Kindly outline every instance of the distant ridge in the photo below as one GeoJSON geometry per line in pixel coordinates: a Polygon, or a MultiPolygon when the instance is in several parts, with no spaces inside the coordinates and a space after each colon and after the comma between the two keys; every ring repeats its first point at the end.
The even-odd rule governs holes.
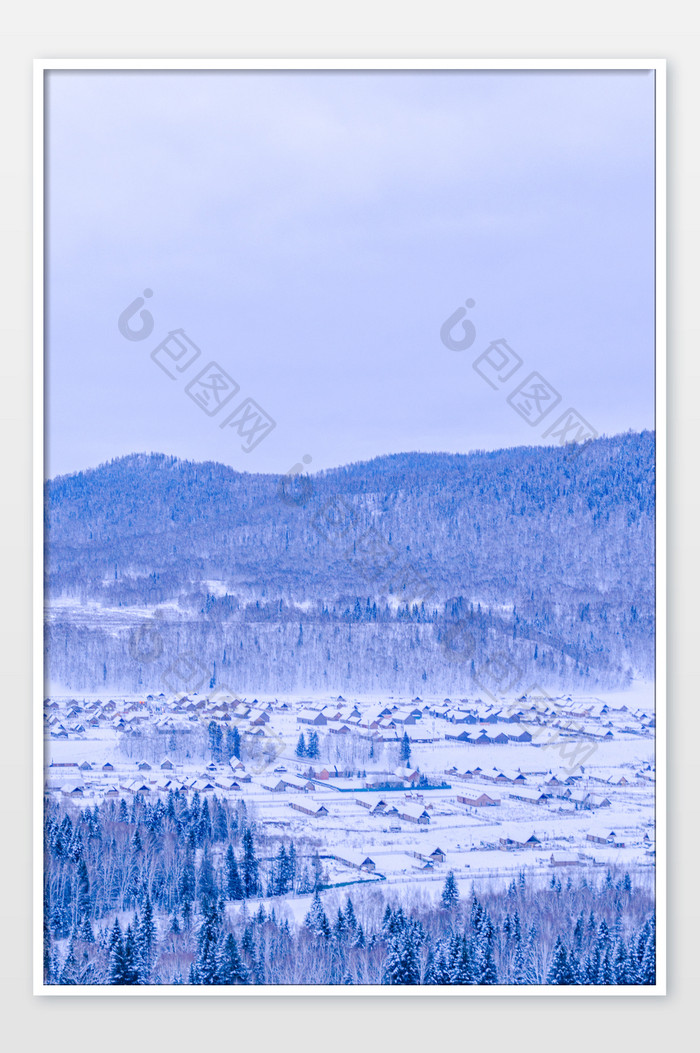
{"type": "Polygon", "coordinates": [[[133,454],[86,471],[58,477],[46,484],[48,643],[48,672],[72,687],[158,685],[166,666],[184,647],[199,654],[216,682],[226,673],[240,689],[263,690],[466,690],[502,657],[515,687],[531,682],[617,686],[653,673],[654,545],[654,432],[599,438],[580,450],[557,447],[523,447],[466,454],[424,453],[393,454],[299,478],[239,472],[214,462],[196,463],[161,454],[133,454]],[[134,657],[133,627],[159,610],[162,656],[146,664],[134,657]]]}

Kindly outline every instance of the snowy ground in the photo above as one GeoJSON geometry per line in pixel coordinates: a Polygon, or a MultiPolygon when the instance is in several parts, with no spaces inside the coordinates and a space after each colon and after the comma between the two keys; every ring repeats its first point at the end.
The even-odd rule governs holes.
{"type": "MultiPolygon", "coordinates": [[[[416,724],[376,734],[370,757],[368,729],[353,726],[346,736],[331,732],[340,722],[314,728],[298,723],[301,699],[262,699],[245,720],[222,723],[222,728],[239,726],[244,741],[243,760],[251,780],[230,791],[215,784],[235,774],[227,762],[208,769],[207,727],[217,714],[209,705],[185,718],[174,700],[113,699],[114,707],[105,713],[105,698],[52,698],[45,750],[48,792],[63,796],[70,790],[81,807],[102,800],[110,788],[129,798],[138,779],[153,796],[167,793],[161,782],[165,777],[184,790],[192,779],[210,780],[215,786],[199,792],[243,801],[269,833],[321,854],[330,886],[349,882],[378,883],[434,894],[450,869],[465,888],[482,879],[513,876],[523,869],[552,876],[552,854],[566,860],[559,873],[598,871],[610,865],[651,873],[654,862],[654,762],[653,697],[650,685],[638,685],[634,691],[595,696],[596,706],[606,703],[609,711],[594,721],[578,721],[546,747],[536,742],[481,745],[465,744],[444,738],[464,729],[426,712],[416,724]],[[405,729],[412,741],[410,766],[426,776],[430,784],[446,782],[450,788],[420,790],[410,785],[368,791],[367,781],[394,778],[399,762],[399,739],[405,729]],[[462,779],[450,770],[475,768],[524,774],[526,792],[545,790],[554,795],[541,805],[512,798],[516,784],[499,785],[478,775],[462,779]],[[331,769],[331,779],[314,778],[313,789],[272,792],[262,784],[307,771],[310,767],[331,769]],[[429,814],[425,826],[396,815],[373,815],[357,802],[381,800],[401,811],[417,805],[429,814]],[[301,731],[319,734],[320,759],[297,759],[294,749],[301,731]],[[471,807],[458,801],[458,796],[484,792],[501,802],[495,807],[471,807]],[[262,737],[251,739],[252,718],[270,704],[262,737]],[[598,802],[577,807],[558,795],[568,790],[583,797],[594,794],[598,802]],[[329,814],[313,817],[291,808],[292,801],[310,809],[322,804],[329,814]],[[571,759],[572,743],[586,749],[582,773],[571,759]],[[614,835],[615,847],[590,841],[587,834],[614,835]],[[502,837],[523,844],[534,835],[534,847],[503,847],[502,837]],[[117,729],[121,717],[137,718],[130,733],[117,729]],[[161,770],[161,760],[173,752],[175,770],[161,770]],[[438,847],[446,859],[425,864],[438,847]],[[553,772],[562,780],[560,787],[546,786],[553,772]],[[375,869],[357,869],[365,857],[371,858],[375,869]],[[579,777],[567,788],[562,781],[573,771],[579,777]],[[613,737],[599,741],[591,736],[608,732],[613,737]],[[146,760],[151,768],[139,770],[138,762],[146,760]],[[114,770],[102,771],[108,761],[114,770]]],[[[411,700],[376,697],[343,699],[345,709],[356,707],[363,721],[384,707],[410,708],[411,700]]],[[[305,698],[306,704],[331,713],[331,700],[305,698]]],[[[490,731],[517,731],[522,725],[489,724],[490,731]]],[[[592,699],[578,696],[570,701],[572,707],[589,705],[592,699]]],[[[422,704],[440,706],[444,700],[423,699],[422,704]]]]}

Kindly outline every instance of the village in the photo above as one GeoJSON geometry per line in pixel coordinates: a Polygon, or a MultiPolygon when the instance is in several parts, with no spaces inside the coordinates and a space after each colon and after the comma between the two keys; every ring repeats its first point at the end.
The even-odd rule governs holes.
{"type": "Polygon", "coordinates": [[[637,870],[654,866],[655,722],[650,689],[594,697],[523,695],[518,699],[284,698],[247,700],[219,694],[139,697],[53,697],[45,701],[45,791],[50,798],[73,801],[82,808],[114,798],[166,798],[170,792],[239,801],[269,833],[305,846],[322,860],[326,887],[376,882],[400,885],[442,883],[450,870],[461,884],[532,869],[544,875],[584,873],[601,867],[637,870]]]}

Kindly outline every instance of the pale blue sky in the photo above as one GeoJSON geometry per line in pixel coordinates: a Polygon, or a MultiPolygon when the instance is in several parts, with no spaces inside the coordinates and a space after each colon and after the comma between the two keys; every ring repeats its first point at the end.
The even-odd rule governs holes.
{"type": "Polygon", "coordinates": [[[160,451],[198,460],[217,460],[247,471],[285,471],[308,453],[312,470],[401,450],[454,451],[536,443],[545,427],[530,427],[505,401],[517,381],[536,369],[562,394],[561,411],[573,404],[602,434],[653,426],[654,166],[653,73],[633,72],[375,72],[53,73],[48,74],[47,192],[48,222],[47,475],[77,470],[132,451],[160,451]],[[195,368],[173,382],[150,359],[150,352],[169,331],[181,327],[202,351],[199,366],[215,359],[241,386],[231,408],[249,395],[278,422],[270,435],[248,455],[233,432],[218,426],[226,411],[210,419],[183,392],[195,368]],[[503,391],[494,391],[471,369],[475,356],[496,338],[505,338],[525,364],[503,391]],[[118,333],[117,316],[148,287],[155,329],[144,342],[129,342],[118,333]],[[448,351],[439,340],[440,325],[470,297],[477,341],[465,352],[448,351]]]}

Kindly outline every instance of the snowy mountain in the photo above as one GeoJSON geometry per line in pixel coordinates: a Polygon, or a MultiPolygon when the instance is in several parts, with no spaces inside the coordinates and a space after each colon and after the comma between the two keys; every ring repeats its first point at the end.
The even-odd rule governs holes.
{"type": "Polygon", "coordinates": [[[241,473],[220,464],[188,462],[158,454],[129,456],[91,470],[53,479],[46,486],[47,674],[72,690],[162,688],[179,656],[207,669],[207,684],[239,691],[472,692],[481,684],[497,692],[533,686],[619,686],[654,673],[654,433],[645,432],[595,440],[582,450],[524,447],[464,455],[407,453],[295,478],[241,473]]]}

